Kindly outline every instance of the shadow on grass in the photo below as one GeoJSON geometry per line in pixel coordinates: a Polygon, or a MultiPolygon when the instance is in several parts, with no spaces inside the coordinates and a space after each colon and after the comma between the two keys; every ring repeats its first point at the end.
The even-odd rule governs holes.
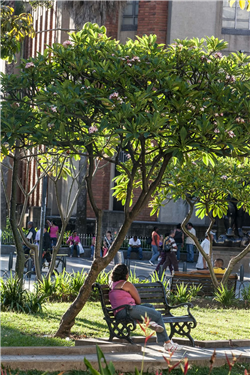
{"type": "Polygon", "coordinates": [[[6,327],[5,324],[2,324],[1,331],[1,346],[4,347],[18,346],[16,347],[27,346],[72,346],[75,344],[65,339],[63,339],[52,337],[44,337],[33,334],[27,333],[14,328],[6,327]]]}

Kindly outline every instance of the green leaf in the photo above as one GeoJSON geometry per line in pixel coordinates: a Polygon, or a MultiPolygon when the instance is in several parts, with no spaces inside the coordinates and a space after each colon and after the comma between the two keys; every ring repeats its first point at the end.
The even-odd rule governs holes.
{"type": "Polygon", "coordinates": [[[185,127],[182,127],[180,131],[180,134],[182,143],[184,143],[184,141],[187,135],[187,132],[185,127]]]}

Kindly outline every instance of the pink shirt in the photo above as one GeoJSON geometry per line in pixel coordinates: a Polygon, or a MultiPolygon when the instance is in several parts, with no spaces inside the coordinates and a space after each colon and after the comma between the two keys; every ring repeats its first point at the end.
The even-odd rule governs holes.
{"type": "Polygon", "coordinates": [[[51,225],[50,230],[49,234],[50,232],[50,237],[53,238],[57,238],[57,233],[59,229],[58,226],[52,226],[51,225]]]}
{"type": "MultiPolygon", "coordinates": [[[[136,305],[134,298],[132,297],[130,293],[122,289],[115,289],[116,285],[122,281],[126,282],[124,281],[126,280],[118,280],[120,281],[113,282],[109,294],[109,299],[113,310],[115,308],[125,304],[132,305],[136,305]]],[[[114,312],[114,314],[115,314],[122,309],[119,309],[114,312]]]]}
{"type": "Polygon", "coordinates": [[[79,236],[74,236],[76,237],[70,236],[66,243],[68,244],[70,242],[71,245],[75,244],[76,246],[80,241],[80,240],[79,236]]]}

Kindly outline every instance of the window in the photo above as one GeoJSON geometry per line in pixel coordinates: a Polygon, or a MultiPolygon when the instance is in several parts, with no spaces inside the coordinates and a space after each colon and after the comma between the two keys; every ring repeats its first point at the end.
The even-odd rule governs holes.
{"type": "Polygon", "coordinates": [[[250,12],[247,12],[246,9],[242,10],[239,6],[239,2],[237,0],[234,4],[232,8],[231,6],[230,8],[228,0],[223,0],[223,4],[222,27],[222,34],[231,34],[246,35],[250,35],[250,12]]]}
{"type": "Polygon", "coordinates": [[[138,18],[138,13],[139,1],[128,1],[127,4],[123,10],[122,19],[121,31],[132,31],[137,30],[138,18]]]}

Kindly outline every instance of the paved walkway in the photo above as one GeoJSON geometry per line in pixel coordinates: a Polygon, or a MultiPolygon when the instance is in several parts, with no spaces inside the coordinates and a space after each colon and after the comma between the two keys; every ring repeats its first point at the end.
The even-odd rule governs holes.
{"type": "MultiPolygon", "coordinates": [[[[13,369],[28,370],[56,371],[79,370],[85,370],[84,358],[91,362],[92,366],[98,370],[98,363],[96,353],[96,345],[97,343],[105,355],[107,362],[113,361],[116,371],[121,372],[134,372],[135,366],[140,370],[143,357],[143,353],[145,349],[144,364],[144,372],[148,371],[154,373],[158,370],[167,369],[167,363],[163,357],[170,358],[169,353],[164,351],[162,347],[158,345],[152,340],[144,350],[144,338],[137,338],[137,344],[133,345],[116,342],[115,344],[102,339],[81,340],[76,347],[49,347],[9,348],[2,348],[2,352],[1,363],[13,369]]],[[[225,354],[231,359],[233,354],[238,358],[237,362],[248,363],[250,369],[250,340],[245,340],[245,346],[239,347],[218,348],[215,341],[214,347],[207,348],[184,346],[180,352],[175,352],[171,359],[171,366],[187,357],[190,365],[205,366],[209,366],[211,357],[215,348],[216,354],[215,367],[223,366],[226,362],[225,354]]],[[[230,345],[234,345],[233,341],[230,345]]]]}
{"type": "MultiPolygon", "coordinates": [[[[131,260],[130,264],[130,268],[133,274],[135,273],[136,276],[142,278],[149,277],[155,269],[156,265],[155,266],[151,266],[148,261],[131,260]]],[[[66,271],[70,273],[74,271],[75,272],[81,271],[83,268],[87,272],[90,270],[92,262],[90,259],[82,258],[71,258],[67,257],[66,271]]],[[[9,255],[1,255],[0,257],[1,267],[1,271],[2,275],[8,269],[8,265],[9,255]]],[[[25,284],[26,288],[31,288],[35,280],[35,275],[31,275],[31,279],[26,279],[25,284]]],[[[187,271],[195,270],[196,263],[187,263],[187,271]]],[[[250,274],[244,274],[244,285],[250,284],[250,274]]],[[[237,295],[242,286],[242,285],[239,281],[237,282],[236,295],[237,295]]],[[[106,269],[107,272],[111,270],[114,266],[114,262],[111,262],[106,269]]],[[[183,262],[179,262],[179,270],[182,271],[183,269],[183,262]]],[[[16,256],[14,256],[13,261],[13,269],[15,269],[16,256]]],[[[166,272],[166,277],[170,277],[170,273],[168,269],[166,272]]]]}

